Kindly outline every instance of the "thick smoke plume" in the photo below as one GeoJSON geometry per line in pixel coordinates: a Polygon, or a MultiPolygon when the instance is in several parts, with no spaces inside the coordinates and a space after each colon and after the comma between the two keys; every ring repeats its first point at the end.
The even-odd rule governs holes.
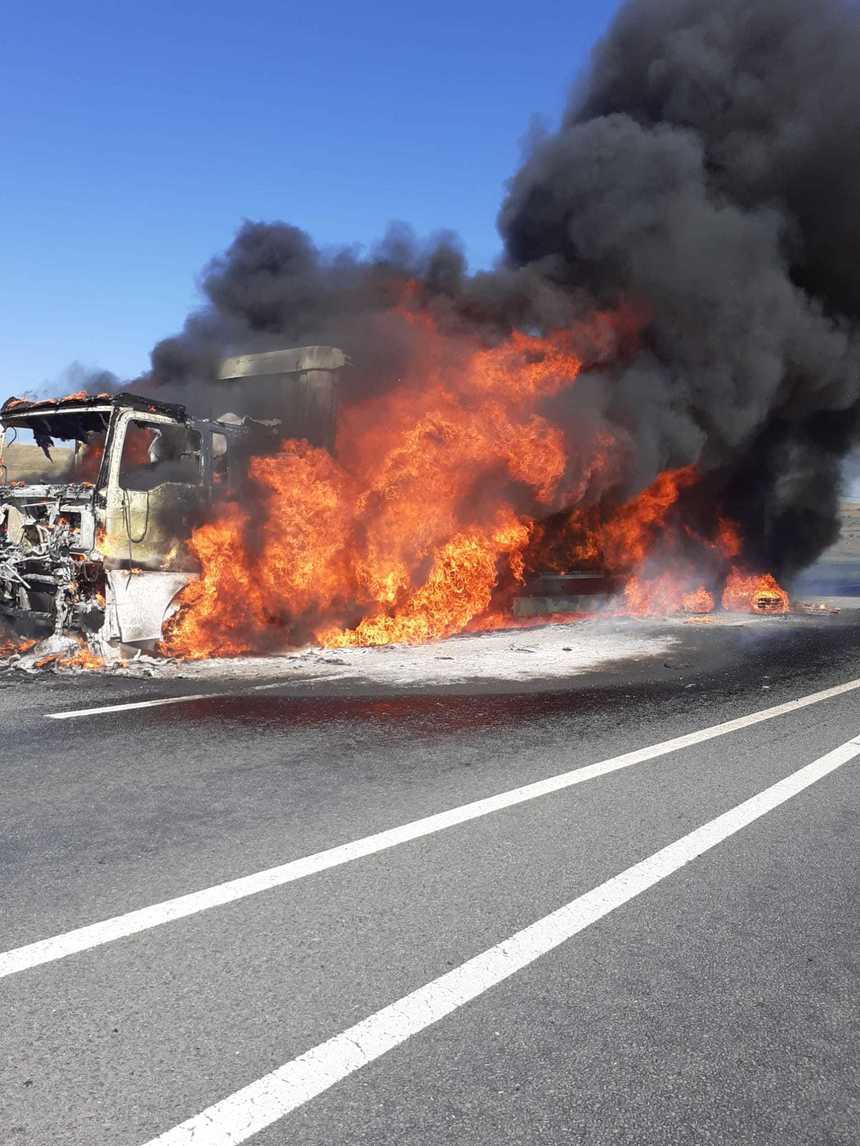
{"type": "Polygon", "coordinates": [[[302,230],[283,224],[245,223],[227,253],[207,267],[202,283],[208,304],[154,351],[150,379],[165,395],[211,377],[216,360],[226,353],[316,342],[341,344],[357,364],[356,394],[393,383],[411,352],[408,331],[387,317],[407,288],[447,332],[477,332],[488,343],[516,328],[542,333],[574,324],[592,312],[622,311],[637,316],[635,344],[618,323],[599,345],[581,347],[590,369],[552,413],[570,434],[580,424],[592,435],[602,423],[631,442],[627,473],[611,475],[615,487],[590,490],[590,498],[630,496],[666,468],[697,464],[707,490],[741,526],[750,560],[785,577],[812,560],[837,535],[840,462],[860,436],[860,69],[860,18],[855,7],[833,0],[633,0],[622,8],[556,131],[537,140],[509,185],[498,219],[506,253],[498,269],[469,276],[457,239],[447,234],[424,246],[398,227],[367,258],[349,250],[322,253],[302,230]]]}
{"type": "Polygon", "coordinates": [[[858,431],[860,388],[857,320],[860,315],[860,232],[855,211],[860,173],[857,54],[860,44],[858,11],[831,0],[663,0],[627,4],[595,56],[586,91],[570,107],[558,134],[541,142],[514,180],[500,217],[509,255],[516,265],[544,265],[547,277],[570,290],[582,286],[597,299],[642,298],[651,313],[641,354],[616,376],[611,414],[633,427],[637,443],[661,465],[697,460],[724,486],[727,504],[766,564],[788,573],[813,558],[836,535],[839,460],[858,431]]]}

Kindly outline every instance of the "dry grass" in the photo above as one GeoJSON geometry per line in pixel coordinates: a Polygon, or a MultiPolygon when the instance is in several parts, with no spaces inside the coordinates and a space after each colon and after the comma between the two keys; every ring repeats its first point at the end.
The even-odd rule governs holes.
{"type": "Polygon", "coordinates": [[[7,481],[27,480],[31,478],[62,480],[71,463],[73,456],[73,450],[67,447],[55,447],[52,451],[53,465],[47,461],[43,452],[38,446],[30,444],[12,444],[7,447],[4,459],[7,473],[0,469],[0,483],[7,481]]]}
{"type": "Polygon", "coordinates": [[[860,560],[860,502],[856,501],[843,502],[842,511],[842,529],[840,539],[823,556],[821,560],[835,562],[860,560]]]}

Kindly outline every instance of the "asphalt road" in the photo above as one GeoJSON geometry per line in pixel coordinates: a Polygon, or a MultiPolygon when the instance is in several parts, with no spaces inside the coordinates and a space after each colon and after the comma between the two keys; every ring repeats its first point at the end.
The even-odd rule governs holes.
{"type": "MultiPolygon", "coordinates": [[[[141,1146],[164,1134],[166,1143],[340,1144],[535,1143],[557,1144],[856,1144],[860,1122],[858,968],[856,758],[842,765],[614,906],[607,889],[587,925],[494,985],[471,971],[472,996],[430,1025],[406,997],[492,948],[510,956],[509,938],[539,920],[539,946],[548,932],[547,916],[860,736],[860,692],[852,690],[513,804],[204,910],[201,898],[187,915],[67,954],[13,968],[0,981],[0,1142],[14,1146],[141,1146]],[[304,1060],[300,1098],[288,1114],[274,1082],[197,1123],[185,1138],[167,1132],[398,1001],[401,1035],[368,1035],[343,1068],[343,1041],[304,1060]],[[269,1123],[248,1137],[263,1106],[269,1123]]],[[[623,667],[548,689],[403,693],[293,685],[253,692],[224,680],[212,698],[52,721],[46,715],[199,692],[190,682],[6,677],[0,682],[3,953],[279,865],[860,678],[860,623],[843,617],[728,636],[696,632],[671,660],[623,667]]]]}

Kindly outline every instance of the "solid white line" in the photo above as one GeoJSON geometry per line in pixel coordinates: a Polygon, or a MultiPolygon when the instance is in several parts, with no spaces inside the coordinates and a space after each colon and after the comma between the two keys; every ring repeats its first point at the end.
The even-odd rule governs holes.
{"type": "Polygon", "coordinates": [[[235,1146],[511,976],[561,944],[851,760],[860,755],[860,735],[850,741],[520,931],[450,971],[150,1141],[146,1146],[235,1146]]]}
{"type": "Polygon", "coordinates": [[[302,879],[309,876],[573,786],[802,709],[860,689],[860,678],[807,696],[713,726],[432,815],[268,869],[158,903],[0,953],[0,978],[126,937],[219,906],[302,879]]]}

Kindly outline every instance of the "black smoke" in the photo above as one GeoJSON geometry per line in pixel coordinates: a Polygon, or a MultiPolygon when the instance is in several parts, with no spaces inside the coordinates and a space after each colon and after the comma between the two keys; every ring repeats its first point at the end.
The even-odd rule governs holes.
{"type": "Polygon", "coordinates": [[[410,353],[409,341],[385,317],[407,283],[449,330],[470,329],[490,340],[516,327],[540,331],[564,326],[598,308],[629,307],[646,316],[637,346],[604,347],[558,418],[606,423],[633,443],[628,474],[614,495],[630,495],[667,467],[697,463],[706,476],[705,488],[743,527],[750,559],[786,576],[813,560],[837,535],[841,461],[860,438],[860,21],[856,6],[836,0],[632,0],[621,9],[555,132],[536,139],[509,185],[498,219],[506,254],[495,270],[469,276],[457,238],[447,233],[424,245],[401,226],[366,256],[353,250],[321,251],[304,232],[286,224],[244,223],[226,254],[212,262],[201,277],[206,306],[190,317],[182,333],[156,346],[147,383],[167,392],[210,377],[223,354],[319,341],[342,345],[357,364],[357,391],[395,381],[410,353]]]}
{"type": "Polygon", "coordinates": [[[629,427],[639,445],[640,479],[661,466],[699,461],[753,549],[749,555],[786,575],[812,560],[837,535],[840,462],[860,430],[860,69],[860,21],[856,7],[831,0],[634,0],[623,7],[607,37],[596,49],[587,83],[574,97],[558,132],[538,142],[510,186],[499,220],[511,264],[539,271],[563,292],[586,291],[598,304],[641,299],[651,314],[639,355],[611,376],[610,418],[629,427]]]}
{"type": "MultiPolygon", "coordinates": [[[[355,365],[351,380],[352,388],[364,395],[368,388],[389,386],[402,373],[411,349],[402,329],[386,318],[414,283],[417,304],[449,308],[462,294],[467,277],[465,257],[456,236],[445,232],[426,242],[419,242],[407,227],[398,223],[367,256],[352,248],[320,249],[304,231],[287,223],[244,222],[227,251],[206,266],[200,283],[207,304],[189,317],[181,334],[158,342],[152,353],[152,372],[142,383],[187,396],[187,386],[213,379],[220,360],[227,354],[272,350],[294,345],[333,344],[347,350],[355,365]]],[[[198,390],[200,398],[207,396],[208,386],[198,390]]]]}

